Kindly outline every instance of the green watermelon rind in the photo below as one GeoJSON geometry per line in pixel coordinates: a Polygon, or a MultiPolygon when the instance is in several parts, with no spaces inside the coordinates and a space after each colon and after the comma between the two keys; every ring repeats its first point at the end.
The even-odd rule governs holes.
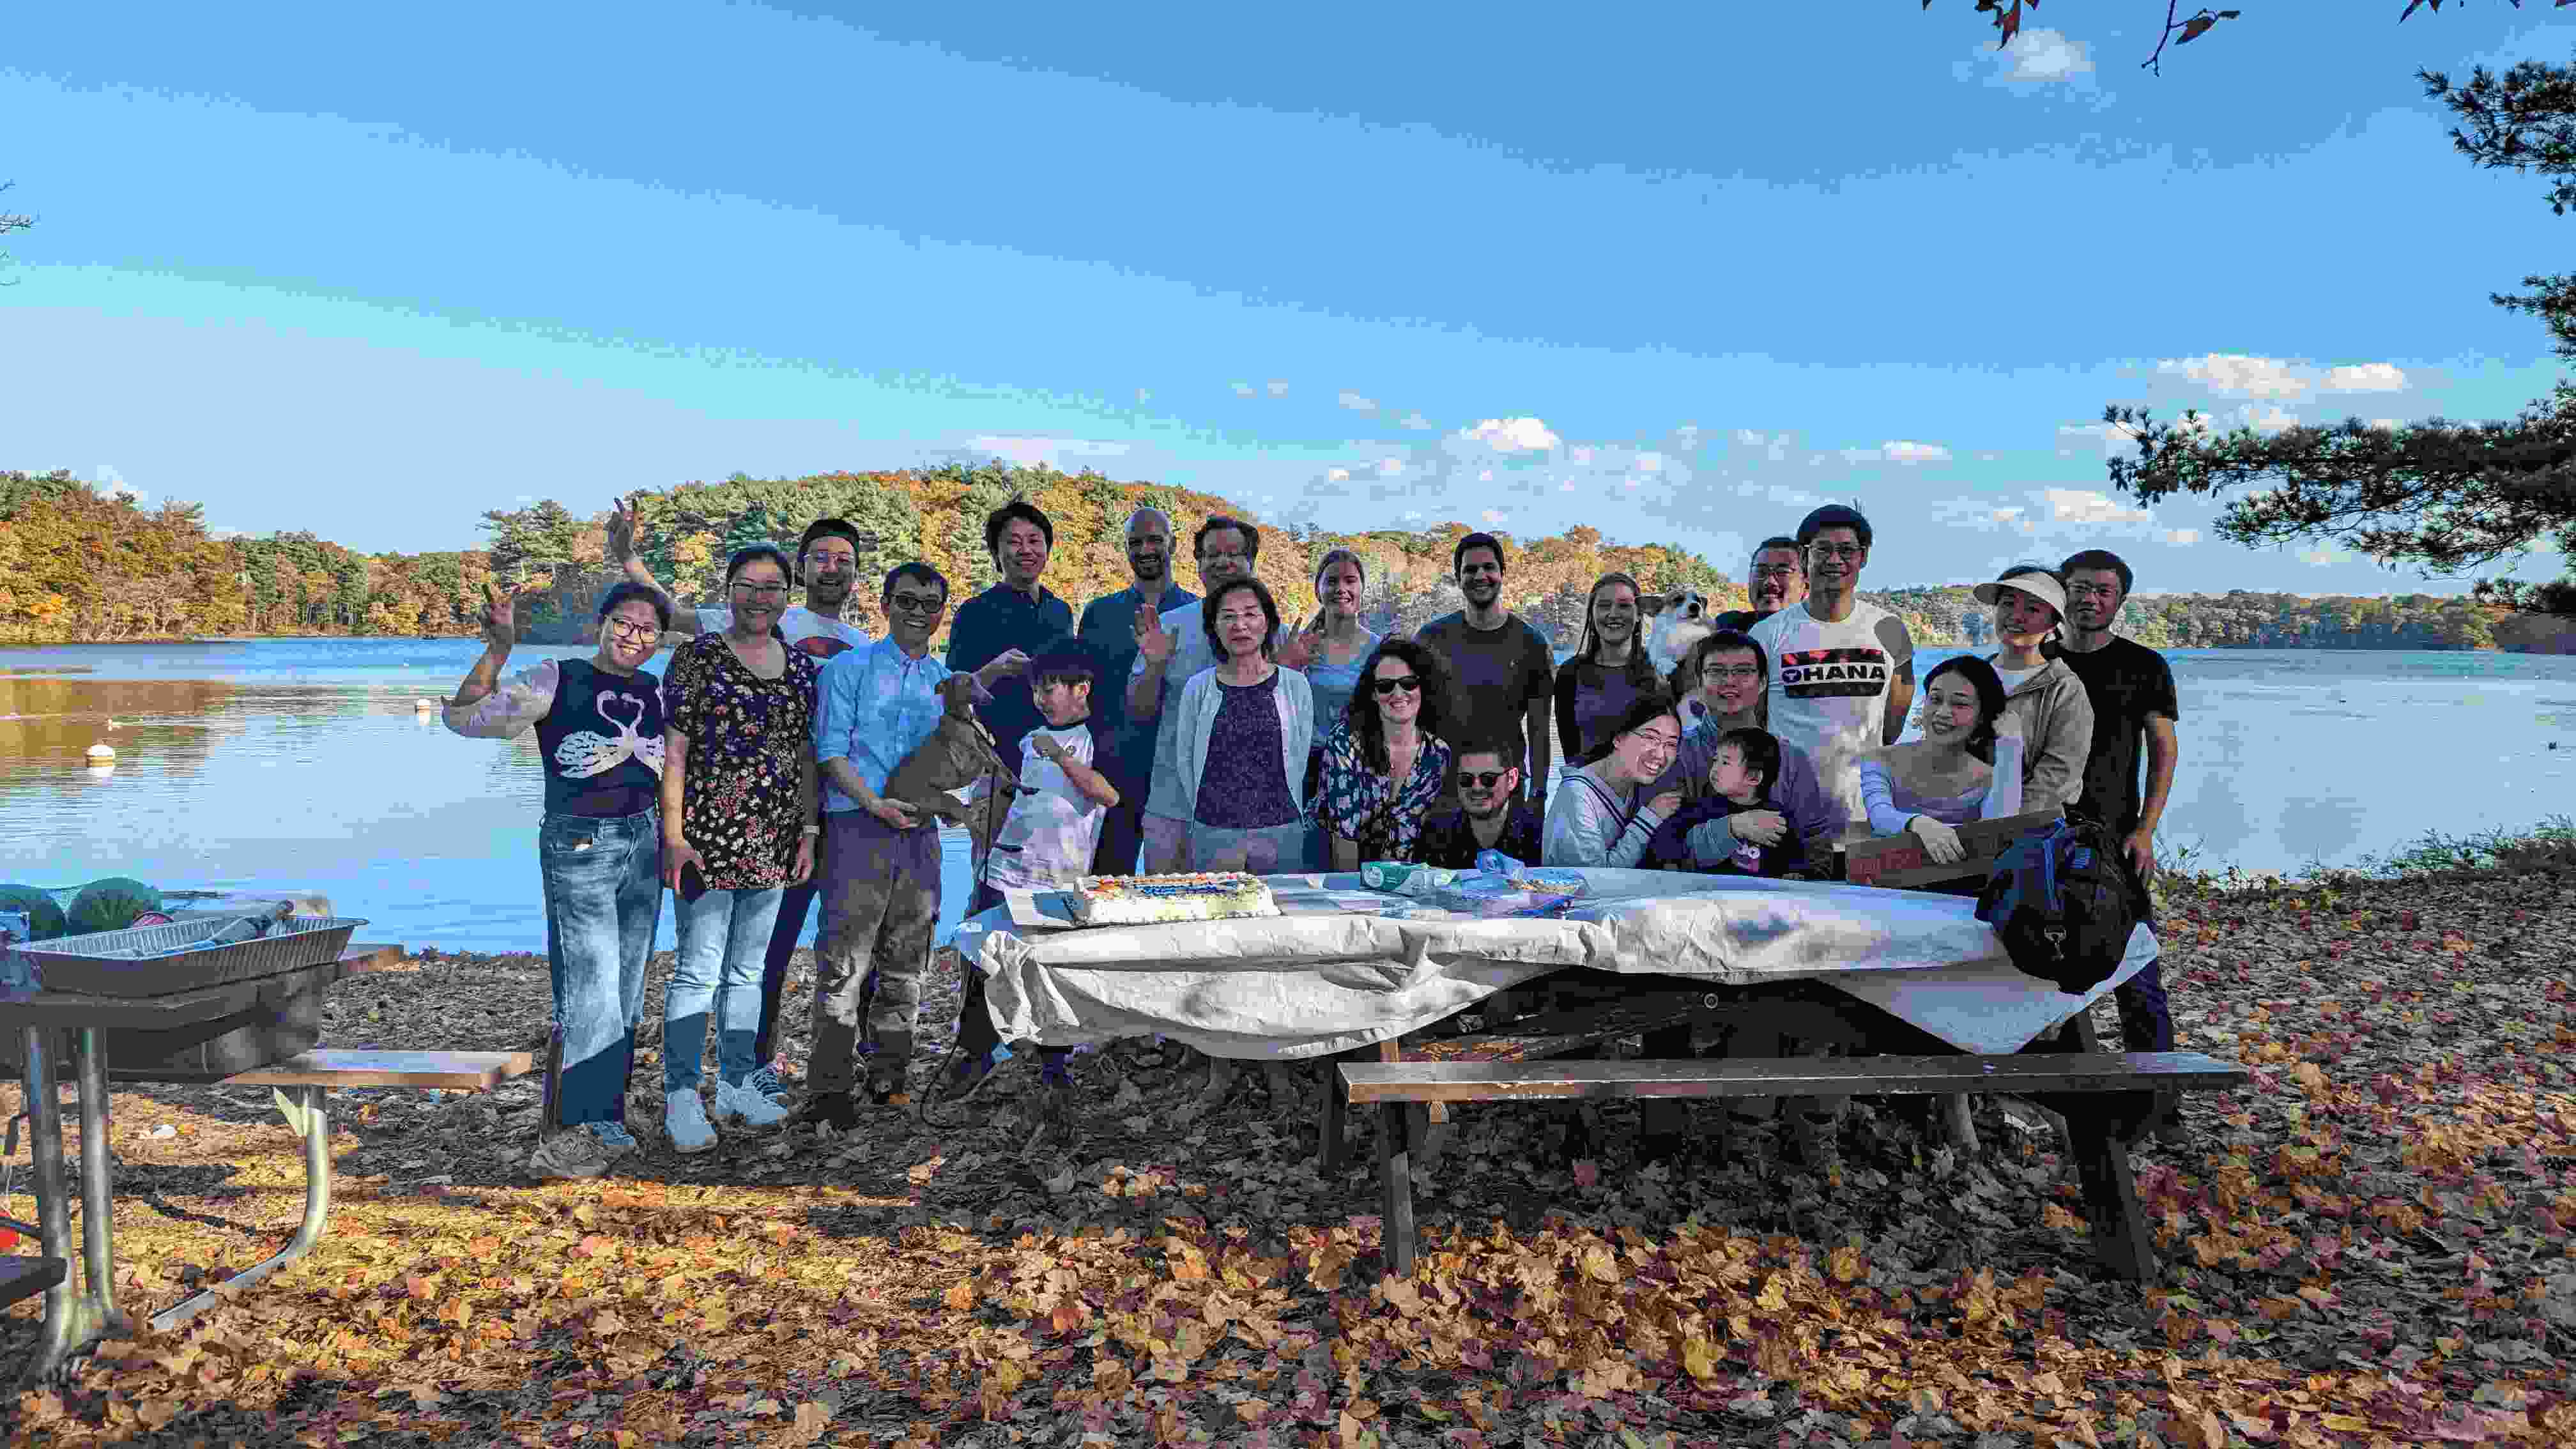
{"type": "Polygon", "coordinates": [[[28,914],[33,940],[48,940],[67,934],[67,918],[63,909],[48,891],[31,886],[16,884],[0,884],[0,912],[28,914]]]}
{"type": "Polygon", "coordinates": [[[161,909],[161,892],[132,878],[113,877],[91,882],[81,889],[66,912],[68,934],[83,935],[128,929],[138,916],[161,909]]]}

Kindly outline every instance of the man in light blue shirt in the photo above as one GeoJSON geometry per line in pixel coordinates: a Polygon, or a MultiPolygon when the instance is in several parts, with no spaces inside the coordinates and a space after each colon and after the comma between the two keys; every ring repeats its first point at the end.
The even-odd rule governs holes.
{"type": "MultiPolygon", "coordinates": [[[[936,732],[944,707],[939,691],[952,672],[927,649],[947,606],[948,582],[935,568],[913,561],[889,572],[881,602],[890,625],[885,639],[835,656],[822,671],[816,748],[824,787],[825,875],[807,1103],[802,1119],[849,1131],[857,1126],[858,1056],[872,1058],[867,1096],[878,1104],[904,1101],[924,971],[940,906],[940,849],[936,824],[879,795],[893,770],[936,732]]],[[[973,676],[983,687],[1025,669],[1027,656],[1014,648],[993,659],[973,676]]]]}

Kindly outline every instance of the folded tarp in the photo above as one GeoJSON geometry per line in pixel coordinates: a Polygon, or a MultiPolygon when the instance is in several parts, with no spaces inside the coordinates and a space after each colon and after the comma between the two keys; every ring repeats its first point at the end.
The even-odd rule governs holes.
{"type": "Polygon", "coordinates": [[[1691,978],[1741,985],[1815,978],[1869,1002],[1967,1052],[2013,1052],[2145,967],[2157,954],[2153,931],[2138,925],[2119,971],[2082,998],[2017,971],[1969,898],[1838,884],[1605,869],[1583,871],[1587,891],[1562,918],[1479,920],[1369,914],[1366,906],[1405,904],[1364,890],[1357,875],[1270,877],[1282,916],[1129,928],[1046,930],[1019,928],[999,909],[961,925],[955,944],[988,974],[988,1005],[1002,1038],[1064,1047],[1157,1033],[1227,1058],[1302,1058],[1349,1050],[1419,1029],[1519,983],[1566,968],[1691,978]]]}

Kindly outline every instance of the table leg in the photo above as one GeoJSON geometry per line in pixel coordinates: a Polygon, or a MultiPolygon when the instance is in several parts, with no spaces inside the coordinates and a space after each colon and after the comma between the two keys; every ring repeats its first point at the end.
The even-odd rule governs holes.
{"type": "Polygon", "coordinates": [[[292,1241],[276,1255],[194,1295],[151,1319],[153,1329],[165,1332],[187,1322],[222,1299],[258,1283],[282,1267],[308,1254],[322,1236],[329,1208],[331,1163],[324,1087],[303,1085],[276,1092],[277,1103],[290,1128],[303,1137],[306,1191],[302,1221],[292,1241]]]}
{"type": "Polygon", "coordinates": [[[1346,1135],[1346,1113],[1347,1103],[1336,1064],[1351,1057],[1351,1053],[1337,1053],[1317,1059],[1322,1075],[1320,1083],[1322,1097],[1317,1158],[1318,1175],[1329,1179],[1340,1170],[1346,1135]]]}
{"type": "Polygon", "coordinates": [[[114,1308],[112,1293],[112,1239],[105,1072],[95,1029],[81,1029],[75,1042],[76,1073],[81,1089],[83,1223],[81,1252],[72,1251],[58,1092],[52,1061],[53,1033],[42,1029],[24,1029],[25,1082],[43,1254],[68,1264],[77,1256],[83,1266],[77,1283],[70,1272],[48,1293],[38,1349],[20,1381],[31,1386],[53,1377],[84,1350],[104,1336],[130,1331],[131,1325],[114,1308]]]}
{"type": "Polygon", "coordinates": [[[1400,1278],[1410,1276],[1415,1265],[1416,1239],[1411,1179],[1411,1156],[1406,1138],[1406,1109],[1409,1104],[1388,1102],[1381,1107],[1378,1140],[1379,1165],[1384,1197],[1382,1225],[1382,1249],[1393,1273],[1400,1278]]]}

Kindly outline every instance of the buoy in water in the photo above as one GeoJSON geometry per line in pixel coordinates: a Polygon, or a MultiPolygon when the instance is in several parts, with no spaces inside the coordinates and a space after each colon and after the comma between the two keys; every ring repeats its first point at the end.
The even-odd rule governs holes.
{"type": "Polygon", "coordinates": [[[427,698],[420,698],[415,700],[414,709],[422,713],[429,713],[437,707],[437,702],[427,698]]]}
{"type": "Polygon", "coordinates": [[[88,758],[92,760],[113,760],[116,756],[116,750],[102,742],[89,747],[86,752],[88,758]]]}

